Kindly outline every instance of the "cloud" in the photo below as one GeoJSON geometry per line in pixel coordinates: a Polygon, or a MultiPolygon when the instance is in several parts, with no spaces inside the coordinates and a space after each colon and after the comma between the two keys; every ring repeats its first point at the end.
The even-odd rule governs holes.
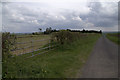
{"type": "Polygon", "coordinates": [[[81,18],[88,21],[89,22],[93,23],[96,27],[115,27],[113,26],[117,25],[118,21],[117,17],[118,19],[118,16],[117,3],[112,3],[114,2],[110,3],[102,3],[99,2],[95,3],[90,3],[89,7],[91,8],[91,12],[87,15],[82,15],[81,18]]]}
{"type": "Polygon", "coordinates": [[[82,21],[82,19],[78,16],[76,17],[71,18],[74,20],[82,21]]]}
{"type": "Polygon", "coordinates": [[[48,27],[51,27],[55,29],[68,29],[66,28],[73,29],[95,29],[108,31],[111,30],[117,30],[117,25],[118,19],[117,21],[118,13],[118,9],[117,11],[118,6],[116,2],[107,3],[97,2],[85,2],[81,3],[81,2],[76,3],[62,2],[58,4],[59,3],[50,3],[46,2],[40,3],[26,3],[22,2],[16,3],[18,2],[14,2],[10,3],[3,3],[3,8],[2,6],[3,12],[2,11],[3,17],[3,26],[5,26],[4,30],[6,31],[15,32],[27,32],[38,31],[38,28],[42,28],[42,30],[44,30],[48,27]]]}

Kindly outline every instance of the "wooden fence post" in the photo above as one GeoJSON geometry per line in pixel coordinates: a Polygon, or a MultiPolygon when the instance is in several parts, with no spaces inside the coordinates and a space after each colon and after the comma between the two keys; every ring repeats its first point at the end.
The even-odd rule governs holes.
{"type": "Polygon", "coordinates": [[[33,40],[31,40],[31,44],[32,50],[32,56],[34,56],[33,47],[33,40]]]}
{"type": "Polygon", "coordinates": [[[49,41],[49,51],[50,49],[50,39],[49,41]]]}

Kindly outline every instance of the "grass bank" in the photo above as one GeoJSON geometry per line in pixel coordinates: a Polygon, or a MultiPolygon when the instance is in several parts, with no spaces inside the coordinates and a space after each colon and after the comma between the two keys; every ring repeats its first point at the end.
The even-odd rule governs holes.
{"type": "MultiPolygon", "coordinates": [[[[53,50],[46,53],[29,58],[26,59],[25,56],[27,56],[27,54],[21,56],[17,56],[13,58],[9,58],[3,65],[3,77],[6,78],[60,78],[75,77],[77,72],[82,66],[86,61],[95,43],[100,36],[99,34],[87,34],[87,35],[82,37],[78,40],[74,42],[70,42],[72,43],[70,45],[66,45],[66,44],[62,46],[56,47],[57,48],[53,50]]],[[[35,53],[39,53],[39,50],[38,52],[35,53]]]]}
{"type": "Polygon", "coordinates": [[[120,33],[109,33],[106,35],[108,39],[117,44],[120,45],[120,33]]]}

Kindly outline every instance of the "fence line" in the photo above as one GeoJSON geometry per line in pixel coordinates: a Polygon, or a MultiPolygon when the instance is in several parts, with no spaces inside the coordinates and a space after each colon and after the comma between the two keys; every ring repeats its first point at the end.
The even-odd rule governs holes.
{"type": "MultiPolygon", "coordinates": [[[[25,53],[23,53],[16,56],[20,56],[24,54],[30,53],[44,49],[46,49],[50,47],[46,47],[44,48],[43,48],[32,51],[25,53]]],[[[33,54],[32,56],[26,57],[29,58],[37,55],[48,52],[48,50],[46,51],[44,51],[37,54],[33,54]]],[[[55,45],[51,47],[57,46],[58,45],[55,45]]],[[[55,50],[53,49],[48,49],[51,50],[55,50]]],[[[13,55],[12,57],[14,57],[13,55]]]]}
{"type": "Polygon", "coordinates": [[[34,37],[38,37],[40,35],[35,36],[31,36],[28,35],[23,37],[18,36],[20,37],[15,37],[18,38],[27,38],[34,37]]]}
{"type": "Polygon", "coordinates": [[[18,42],[15,44],[24,44],[33,42],[37,42],[49,40],[50,39],[44,39],[40,40],[37,40],[25,42],[18,42]]]}
{"type": "MultiPolygon", "coordinates": [[[[27,42],[19,42],[14,44],[22,44],[31,43],[38,42],[45,41],[49,40],[50,42],[50,39],[44,39],[40,40],[36,40],[27,42]]],[[[24,48],[19,48],[11,49],[11,51],[14,51],[24,49],[32,47],[36,47],[32,45],[31,46],[23,47],[24,48]]],[[[41,47],[43,45],[42,43],[41,47]]],[[[39,45],[38,45],[36,46],[41,46],[39,45]]]]}
{"type": "Polygon", "coordinates": [[[51,48],[55,46],[57,46],[58,45],[54,45],[54,46],[46,47],[38,49],[25,53],[20,54],[17,56],[21,55],[34,52],[37,51],[43,50],[46,49],[51,48]]]}
{"type": "Polygon", "coordinates": [[[24,48],[19,48],[11,49],[11,51],[15,51],[24,49],[37,46],[41,46],[45,44],[39,44],[41,45],[37,45],[33,46],[34,45],[23,47],[24,48]]]}
{"type": "MultiPolygon", "coordinates": [[[[50,51],[45,51],[40,53],[27,57],[26,59],[29,58],[33,57],[37,55],[39,55],[50,51]]],[[[50,49],[53,50],[55,49],[50,49]]]]}
{"type": "MultiPolygon", "coordinates": [[[[41,52],[42,53],[46,52],[56,46],[58,45],[54,45],[52,44],[51,46],[50,37],[49,39],[45,39],[37,40],[32,40],[28,42],[23,42],[21,43],[19,42],[15,44],[22,44],[31,43],[31,46],[28,46],[21,48],[12,49],[11,51],[23,50],[22,54],[20,51],[20,54],[16,55],[18,56],[29,53],[32,53],[32,56],[38,55],[33,53],[34,52],[47,49],[49,50],[41,52]],[[34,50],[33,47],[35,47],[36,45],[33,45],[34,42],[38,42],[47,41],[45,40],[49,40],[48,45],[47,47],[39,48],[38,48],[34,50]],[[31,50],[27,52],[28,51],[24,52],[24,49],[28,49],[26,48],[33,48],[31,50]]],[[[45,45],[43,44],[41,45],[42,44],[38,45],[36,46],[38,46],[42,45],[40,46],[45,45]]],[[[38,54],[40,54],[39,52],[38,54]]],[[[12,57],[14,57],[13,55],[12,57]]]]}

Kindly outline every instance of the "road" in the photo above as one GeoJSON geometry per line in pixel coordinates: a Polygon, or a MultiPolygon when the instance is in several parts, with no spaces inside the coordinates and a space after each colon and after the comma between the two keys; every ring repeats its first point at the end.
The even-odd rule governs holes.
{"type": "Polygon", "coordinates": [[[92,52],[86,63],[80,71],[81,71],[81,74],[78,74],[78,77],[83,78],[117,78],[118,76],[118,46],[109,40],[103,35],[96,43],[92,52]]]}

